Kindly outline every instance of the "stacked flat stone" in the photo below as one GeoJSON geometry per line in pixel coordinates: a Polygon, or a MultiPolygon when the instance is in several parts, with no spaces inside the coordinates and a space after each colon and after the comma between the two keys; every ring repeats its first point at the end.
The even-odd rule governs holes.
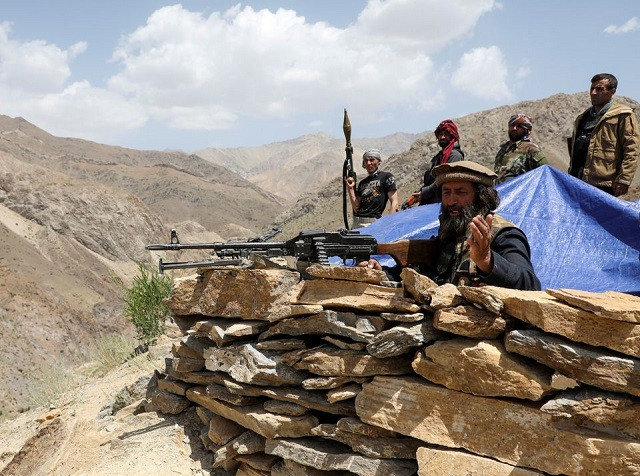
{"type": "Polygon", "coordinates": [[[214,474],[267,475],[383,474],[410,475],[640,474],[640,298],[618,293],[587,293],[573,290],[517,291],[491,287],[439,286],[409,268],[402,271],[402,288],[383,287],[384,273],[361,268],[311,266],[306,272],[314,278],[302,280],[298,272],[284,269],[202,269],[200,275],[177,279],[167,303],[185,334],[168,361],[166,377],[159,380],[152,404],[162,412],[178,413],[193,405],[203,425],[200,435],[205,447],[214,452],[214,474]]]}

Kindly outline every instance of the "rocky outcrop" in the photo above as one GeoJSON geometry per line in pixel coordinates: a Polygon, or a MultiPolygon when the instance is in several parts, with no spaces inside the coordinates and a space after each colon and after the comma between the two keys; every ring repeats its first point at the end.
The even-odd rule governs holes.
{"type": "Polygon", "coordinates": [[[158,409],[172,414],[194,404],[202,421],[201,440],[214,455],[214,467],[228,474],[408,474],[431,475],[472,474],[520,475],[555,474],[581,475],[640,474],[640,386],[635,298],[617,293],[593,294],[569,290],[526,292],[491,287],[473,288],[434,285],[412,271],[403,272],[406,288],[388,288],[371,270],[314,268],[305,280],[293,271],[268,269],[212,270],[201,276],[177,281],[167,305],[180,315],[185,336],[176,346],[155,394],[158,409]]]}

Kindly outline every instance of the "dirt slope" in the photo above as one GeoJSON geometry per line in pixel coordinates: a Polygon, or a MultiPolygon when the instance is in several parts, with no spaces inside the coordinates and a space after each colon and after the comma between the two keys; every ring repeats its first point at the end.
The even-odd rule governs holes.
{"type": "Polygon", "coordinates": [[[77,179],[99,183],[135,196],[168,225],[186,220],[193,220],[212,230],[233,222],[255,233],[271,223],[273,219],[282,209],[282,204],[272,195],[227,169],[206,161],[197,156],[176,152],[142,151],[106,145],[79,139],[54,137],[23,119],[0,116],[0,150],[26,164],[39,165],[77,179]]]}
{"type": "Polygon", "coordinates": [[[102,378],[88,380],[85,385],[63,396],[59,404],[54,409],[42,408],[34,409],[21,415],[17,419],[0,423],[0,474],[5,476],[40,475],[103,475],[107,476],[142,475],[207,475],[212,463],[211,454],[204,451],[196,430],[200,425],[193,411],[185,412],[175,418],[153,412],[134,414],[134,410],[155,368],[162,368],[171,343],[166,337],[160,345],[151,349],[149,353],[126,363],[102,378]],[[131,395],[133,403],[111,416],[112,408],[124,395],[131,395]],[[49,416],[50,420],[40,421],[49,416]]]}

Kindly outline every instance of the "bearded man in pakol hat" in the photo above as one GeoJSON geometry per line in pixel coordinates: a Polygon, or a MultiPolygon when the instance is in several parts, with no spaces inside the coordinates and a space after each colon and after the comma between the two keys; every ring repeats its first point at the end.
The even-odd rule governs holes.
{"type": "MultiPolygon", "coordinates": [[[[496,177],[493,171],[477,163],[469,161],[458,161],[437,166],[432,173],[442,198],[440,222],[436,245],[437,253],[434,269],[419,270],[439,284],[451,283],[455,285],[476,286],[484,284],[524,290],[541,290],[541,284],[534,271],[530,258],[530,247],[525,233],[512,223],[493,212],[499,205],[499,196],[493,185],[496,177]]],[[[383,269],[374,258],[357,265],[378,269],[383,269]]]]}

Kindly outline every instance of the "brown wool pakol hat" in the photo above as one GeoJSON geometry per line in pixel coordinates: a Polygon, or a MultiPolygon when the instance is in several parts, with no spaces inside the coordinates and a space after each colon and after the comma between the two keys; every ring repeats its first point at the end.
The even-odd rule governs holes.
{"type": "Polygon", "coordinates": [[[436,167],[432,170],[432,174],[435,179],[436,186],[440,186],[444,183],[456,181],[468,181],[482,184],[486,186],[493,186],[498,175],[491,170],[475,162],[469,161],[458,161],[456,162],[443,164],[436,167]]]}

